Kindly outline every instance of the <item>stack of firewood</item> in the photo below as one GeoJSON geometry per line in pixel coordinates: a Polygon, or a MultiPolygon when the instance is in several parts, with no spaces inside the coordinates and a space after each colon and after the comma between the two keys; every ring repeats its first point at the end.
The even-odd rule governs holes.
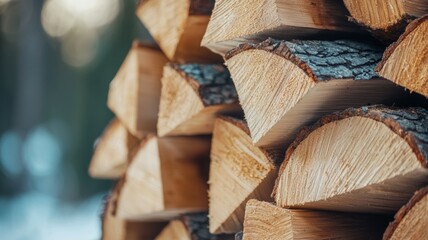
{"type": "Polygon", "coordinates": [[[107,200],[103,218],[103,239],[156,239],[160,240],[189,239],[382,239],[428,239],[428,113],[426,109],[428,93],[428,14],[428,2],[424,0],[409,1],[405,0],[317,0],[142,0],[135,11],[159,46],[135,42],[110,86],[107,105],[117,116],[106,129],[97,144],[89,170],[92,177],[119,179],[107,200]]]}

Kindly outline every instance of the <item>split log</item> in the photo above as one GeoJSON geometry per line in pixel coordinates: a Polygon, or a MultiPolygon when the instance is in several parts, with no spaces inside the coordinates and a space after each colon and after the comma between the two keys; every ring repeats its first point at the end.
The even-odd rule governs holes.
{"type": "Polygon", "coordinates": [[[129,220],[170,220],[184,213],[193,212],[199,212],[207,209],[207,185],[208,165],[210,145],[210,139],[206,137],[180,137],[160,138],[153,136],[149,136],[146,141],[141,143],[130,164],[121,185],[117,189],[116,212],[119,217],[129,220]]]}
{"type": "Polygon", "coordinates": [[[288,40],[292,39],[337,38],[343,36],[354,36],[362,32],[357,26],[347,20],[348,12],[341,1],[329,0],[309,1],[311,0],[261,0],[257,1],[239,0],[230,1],[222,0],[218,0],[215,4],[214,10],[206,32],[202,41],[202,45],[217,53],[224,55],[229,50],[244,42],[258,42],[264,40],[269,37],[288,40]]]}
{"type": "Polygon", "coordinates": [[[138,139],[129,133],[119,120],[115,119],[108,124],[101,137],[97,141],[94,153],[91,160],[89,171],[90,176],[96,178],[117,179],[125,173],[129,156],[132,150],[138,143],[138,139]]]}
{"type": "Polygon", "coordinates": [[[416,192],[412,198],[406,205],[401,208],[395,216],[395,220],[391,222],[384,234],[383,239],[385,240],[414,239],[412,240],[424,239],[428,239],[428,229],[426,228],[428,224],[428,216],[427,212],[428,208],[428,187],[424,187],[424,188],[416,192]]]}
{"type": "Polygon", "coordinates": [[[118,218],[113,215],[113,202],[109,196],[106,201],[106,205],[104,211],[102,215],[102,240],[151,240],[155,238],[161,231],[166,225],[166,222],[148,222],[128,221],[118,218]]]}
{"type": "Polygon", "coordinates": [[[260,202],[255,200],[251,200],[247,203],[245,218],[243,236],[243,240],[266,240],[281,239],[285,240],[292,239],[317,239],[321,240],[334,239],[358,240],[361,239],[380,239],[388,221],[388,217],[365,214],[354,214],[323,211],[317,211],[293,209],[285,209],[266,202],[260,202]]]}
{"type": "Polygon", "coordinates": [[[383,0],[343,0],[352,17],[352,20],[356,22],[372,32],[375,37],[387,43],[395,41],[404,31],[407,25],[411,20],[428,13],[428,1],[424,0],[391,0],[387,1],[383,0]]]}
{"type": "Polygon", "coordinates": [[[371,45],[357,42],[341,40],[331,41],[281,41],[269,39],[259,44],[244,44],[226,54],[226,63],[231,73],[251,134],[253,141],[256,145],[270,148],[280,146],[284,147],[294,139],[297,132],[303,126],[311,124],[325,114],[355,106],[361,106],[374,103],[391,104],[405,94],[405,90],[387,80],[378,78],[374,70],[375,66],[382,56],[381,50],[371,45]]]}
{"type": "Polygon", "coordinates": [[[206,30],[214,4],[215,0],[142,0],[137,9],[136,14],[156,41],[165,54],[171,61],[182,62],[221,62],[221,58],[207,49],[200,46],[201,41],[206,30]]]}
{"type": "Polygon", "coordinates": [[[220,114],[242,114],[242,110],[238,102],[237,94],[228,70],[223,65],[201,64],[170,64],[164,67],[164,73],[162,79],[162,85],[158,126],[158,132],[159,136],[190,135],[211,134],[216,116],[220,114]]]}
{"type": "Polygon", "coordinates": [[[428,26],[428,15],[423,17],[412,22],[407,28],[405,33],[400,37],[398,41],[390,46],[385,52],[382,60],[377,67],[376,71],[383,77],[390,80],[399,85],[428,97],[428,42],[427,38],[428,26]]]}
{"type": "Polygon", "coordinates": [[[213,134],[211,156],[211,161],[209,181],[209,200],[210,232],[215,233],[235,233],[242,230],[244,220],[245,204],[250,199],[255,199],[271,201],[271,194],[278,171],[277,165],[283,154],[276,152],[264,150],[253,145],[245,122],[232,118],[223,117],[216,120],[213,134]]]}
{"type": "Polygon", "coordinates": [[[174,239],[187,240],[233,240],[235,236],[231,235],[227,235],[223,234],[217,235],[210,233],[208,227],[208,217],[206,213],[196,213],[184,215],[181,219],[171,221],[163,231],[156,238],[156,240],[170,240],[174,239]]]}
{"type": "Polygon", "coordinates": [[[161,87],[161,79],[163,66],[167,63],[167,60],[160,50],[142,44],[135,41],[125,60],[114,79],[110,84],[110,88],[108,96],[108,106],[115,114],[118,119],[123,123],[130,133],[140,138],[144,136],[146,132],[156,132],[157,119],[159,108],[159,103],[161,87]]]}
{"type": "Polygon", "coordinates": [[[280,169],[274,192],[275,198],[278,205],[284,207],[320,209],[329,210],[355,212],[388,213],[394,213],[407,202],[415,191],[428,184],[428,111],[422,108],[396,109],[376,105],[371,107],[353,108],[324,117],[312,127],[302,131],[286,152],[286,157],[280,169]]]}

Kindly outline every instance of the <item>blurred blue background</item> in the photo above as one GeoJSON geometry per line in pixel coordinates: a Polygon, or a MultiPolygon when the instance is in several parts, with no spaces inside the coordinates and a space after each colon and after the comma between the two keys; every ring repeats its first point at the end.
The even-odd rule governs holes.
{"type": "Polygon", "coordinates": [[[89,177],[87,171],[93,148],[93,143],[113,116],[106,106],[108,86],[126,55],[134,38],[148,39],[148,35],[134,13],[136,4],[134,0],[0,0],[0,183],[0,238],[6,240],[99,239],[101,229],[99,216],[103,197],[112,186],[113,182],[94,180],[89,177]]]}

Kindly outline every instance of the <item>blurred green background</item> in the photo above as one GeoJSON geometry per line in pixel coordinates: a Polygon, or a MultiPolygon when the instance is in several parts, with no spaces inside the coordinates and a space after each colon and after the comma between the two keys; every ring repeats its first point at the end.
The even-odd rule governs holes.
{"type": "Polygon", "coordinates": [[[126,55],[134,38],[149,39],[147,32],[134,14],[137,0],[0,0],[0,153],[0,227],[1,239],[98,239],[100,234],[99,215],[103,195],[107,193],[113,183],[108,181],[93,180],[89,177],[87,171],[95,140],[113,116],[106,106],[108,86],[126,55]]]}

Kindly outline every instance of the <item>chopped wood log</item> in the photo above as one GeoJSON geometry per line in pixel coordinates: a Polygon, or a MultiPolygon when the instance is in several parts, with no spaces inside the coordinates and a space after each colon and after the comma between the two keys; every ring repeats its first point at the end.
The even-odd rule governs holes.
{"type": "Polygon", "coordinates": [[[382,60],[379,64],[376,69],[380,76],[390,80],[399,85],[428,97],[428,41],[426,37],[428,30],[428,15],[423,17],[412,22],[407,28],[405,33],[400,37],[398,41],[391,45],[385,52],[382,60]]]}
{"type": "Polygon", "coordinates": [[[242,114],[242,110],[238,102],[238,97],[228,70],[223,65],[203,64],[170,64],[165,66],[163,75],[158,125],[158,136],[190,135],[211,134],[212,132],[215,119],[219,114],[242,114]]]}
{"type": "Polygon", "coordinates": [[[262,41],[269,37],[288,40],[294,39],[335,38],[342,36],[355,36],[361,32],[358,27],[347,20],[348,12],[341,1],[329,0],[309,1],[311,0],[266,0],[254,1],[242,0],[224,1],[216,1],[212,16],[202,42],[202,46],[204,46],[215,52],[223,55],[229,50],[244,42],[257,42],[262,41]]]}
{"type": "Polygon", "coordinates": [[[106,201],[106,206],[102,215],[102,240],[151,240],[155,238],[161,231],[166,225],[166,222],[150,222],[128,221],[115,217],[112,212],[113,208],[113,201],[109,201],[110,197],[108,197],[106,201]]]}
{"type": "Polygon", "coordinates": [[[244,219],[245,205],[248,199],[271,200],[271,194],[278,171],[277,165],[279,161],[284,156],[279,152],[267,151],[253,145],[245,122],[237,119],[223,117],[216,120],[213,134],[211,154],[211,161],[209,181],[209,200],[210,232],[215,233],[234,233],[241,231],[244,219]]]}
{"type": "Polygon", "coordinates": [[[167,60],[160,50],[142,44],[135,41],[125,60],[114,79],[110,84],[110,88],[108,96],[108,106],[132,134],[140,138],[145,136],[145,132],[156,132],[157,116],[158,116],[161,85],[161,79],[163,66],[167,63],[167,60]]]}
{"type": "Polygon", "coordinates": [[[101,137],[97,141],[95,150],[90,163],[89,172],[90,176],[96,178],[117,179],[125,173],[129,156],[132,150],[139,142],[137,138],[130,134],[118,119],[114,119],[109,124],[104,131],[101,137]]]}
{"type": "Polygon", "coordinates": [[[315,239],[319,240],[336,239],[356,240],[363,239],[380,239],[384,230],[387,225],[388,217],[365,214],[354,214],[334,212],[291,209],[285,209],[266,202],[262,202],[255,200],[250,200],[247,205],[246,209],[243,236],[243,240],[266,240],[281,239],[285,240],[298,239],[315,239]]]}
{"type": "Polygon", "coordinates": [[[428,206],[428,187],[425,187],[418,191],[417,191],[410,201],[406,205],[401,208],[395,216],[395,220],[391,222],[384,234],[383,239],[386,240],[413,239],[415,240],[422,239],[428,239],[428,231],[426,227],[428,224],[428,216],[427,212],[428,206]]]}
{"type": "Polygon", "coordinates": [[[199,212],[207,209],[207,185],[208,165],[210,146],[210,139],[206,137],[180,137],[160,138],[153,136],[149,136],[146,140],[141,143],[130,164],[121,185],[117,189],[118,194],[115,212],[117,216],[129,220],[170,220],[184,213],[193,212],[199,212]]]}
{"type": "Polygon", "coordinates": [[[277,204],[282,207],[303,208],[356,212],[385,213],[394,213],[407,202],[415,191],[428,184],[428,110],[421,108],[411,108],[407,109],[391,108],[376,105],[371,107],[351,108],[339,113],[326,116],[310,128],[303,130],[287,151],[285,159],[280,169],[274,192],[277,204]]]}
{"type": "Polygon", "coordinates": [[[382,51],[372,45],[356,42],[343,40],[329,41],[281,41],[269,39],[259,44],[244,44],[226,54],[226,62],[237,90],[240,102],[246,117],[253,141],[256,145],[270,148],[280,146],[284,147],[294,139],[298,130],[305,125],[311,124],[325,114],[355,106],[361,106],[374,103],[390,104],[400,99],[405,94],[405,90],[387,80],[378,78],[374,70],[376,63],[381,59],[382,51]]]}
{"type": "Polygon", "coordinates": [[[356,22],[372,32],[373,36],[387,43],[395,41],[404,31],[407,25],[411,20],[428,13],[428,1],[424,0],[392,0],[388,1],[382,0],[343,0],[352,17],[352,20],[356,22]]]}
{"type": "Polygon", "coordinates": [[[218,234],[218,235],[210,233],[208,227],[208,217],[206,213],[195,213],[193,214],[188,214],[184,215],[181,219],[174,220],[170,222],[166,228],[160,233],[156,240],[169,240],[173,239],[188,240],[233,240],[235,235],[218,234]]]}
{"type": "Polygon", "coordinates": [[[215,0],[142,0],[138,7],[136,13],[139,18],[159,45],[165,54],[170,60],[183,63],[184,62],[221,62],[221,57],[213,53],[207,49],[200,46],[201,41],[206,30],[214,4],[215,0]]]}

